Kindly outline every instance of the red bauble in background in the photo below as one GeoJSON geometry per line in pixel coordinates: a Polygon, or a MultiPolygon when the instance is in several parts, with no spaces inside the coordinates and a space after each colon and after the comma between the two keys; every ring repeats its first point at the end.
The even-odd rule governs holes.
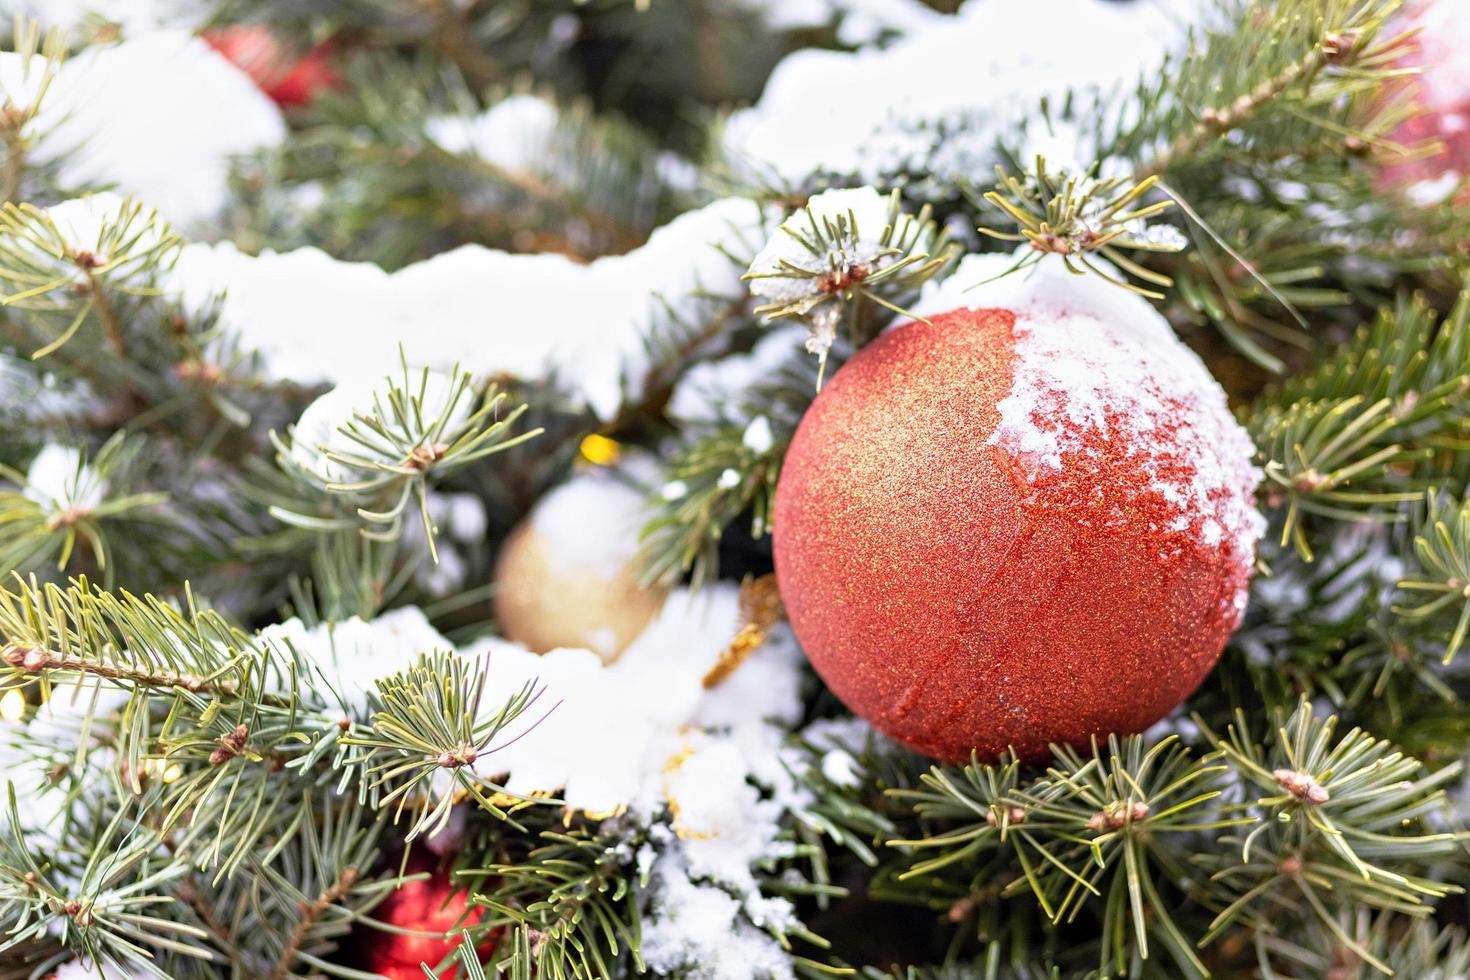
{"type": "Polygon", "coordinates": [[[299,58],[292,59],[277,37],[264,25],[238,25],[206,31],[203,35],[205,41],[232,63],[247,73],[263,92],[282,107],[307,106],[324,90],[339,86],[341,78],[333,62],[330,42],[318,44],[299,58]]]}
{"type": "MultiPolygon", "coordinates": [[[[373,912],[375,918],[395,926],[440,935],[434,936],[410,935],[371,930],[364,942],[364,959],[368,969],[392,980],[422,980],[424,975],[420,965],[435,966],[451,954],[460,944],[460,930],[479,922],[481,909],[473,906],[467,913],[467,893],[444,875],[437,873],[428,878],[406,882],[389,895],[373,912]]],[[[446,980],[460,975],[457,964],[438,976],[446,980]]],[[[482,945],[481,952],[490,951],[482,945]]]]}
{"type": "Polygon", "coordinates": [[[1420,70],[1385,87],[1385,98],[1410,98],[1421,111],[1390,135],[1397,144],[1410,147],[1436,141],[1443,145],[1439,152],[1404,162],[1390,162],[1380,170],[1379,184],[1386,189],[1406,188],[1431,204],[1455,194],[1463,202],[1466,194],[1465,182],[1470,173],[1470,4],[1462,0],[1410,0],[1384,36],[1411,30],[1418,31],[1401,66],[1420,70]]]}
{"type": "MultiPolygon", "coordinates": [[[[1139,731],[1165,715],[1201,683],[1240,619],[1261,520],[1253,505],[1253,446],[1227,410],[1223,392],[1147,302],[1093,277],[1080,287],[1064,272],[993,283],[984,299],[1009,309],[957,310],[894,329],[861,351],[830,380],[801,423],[782,469],[775,505],[774,546],[779,587],[798,638],[822,678],[855,713],[918,752],[945,760],[992,759],[1012,746],[1024,757],[1042,757],[1050,743],[1084,744],[1092,734],[1139,731]]],[[[955,280],[979,282],[993,270],[962,268],[955,280]]]]}

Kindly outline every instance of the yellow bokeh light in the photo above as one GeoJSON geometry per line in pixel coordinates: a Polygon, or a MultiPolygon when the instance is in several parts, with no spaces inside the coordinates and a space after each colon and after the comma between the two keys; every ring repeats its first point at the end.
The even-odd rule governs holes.
{"type": "Polygon", "coordinates": [[[619,460],[621,453],[621,446],[616,440],[594,433],[588,435],[581,440],[580,447],[580,452],[583,458],[595,465],[604,466],[615,464],[619,460]]]}
{"type": "Polygon", "coordinates": [[[10,722],[18,722],[23,716],[26,705],[25,699],[20,690],[12,688],[0,696],[0,719],[10,722]]]}
{"type": "Polygon", "coordinates": [[[182,769],[176,762],[168,765],[163,774],[163,781],[166,783],[171,783],[177,780],[182,774],[182,769]]]}

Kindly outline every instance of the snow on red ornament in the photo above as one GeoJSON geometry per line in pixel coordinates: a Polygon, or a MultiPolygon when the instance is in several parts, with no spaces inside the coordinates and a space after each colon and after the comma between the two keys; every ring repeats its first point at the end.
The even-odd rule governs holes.
{"type": "Polygon", "coordinates": [[[299,58],[292,59],[277,37],[264,25],[238,25],[206,31],[202,36],[208,44],[248,75],[265,94],[283,108],[309,105],[323,90],[338,87],[341,78],[332,60],[330,42],[319,43],[299,58]]]}
{"type": "Polygon", "coordinates": [[[1410,147],[1436,141],[1443,145],[1438,153],[1382,167],[1378,183],[1385,189],[1402,189],[1427,204],[1437,204],[1457,192],[1463,198],[1466,177],[1470,174],[1470,4],[1462,0],[1410,0],[1384,34],[1389,37],[1410,30],[1416,31],[1401,67],[1417,69],[1418,73],[1399,79],[1384,88],[1384,98],[1410,98],[1421,110],[1390,135],[1397,144],[1410,147]]]}
{"type": "MultiPolygon", "coordinates": [[[[891,330],[861,351],[833,377],[804,416],[784,463],[775,501],[774,548],[779,588],[799,640],[826,683],[855,713],[918,752],[944,760],[993,759],[1010,746],[1029,759],[1043,757],[1050,743],[1084,744],[1094,734],[1140,731],[1181,703],[1210,671],[1242,613],[1262,519],[1253,504],[1254,446],[1229,412],[1223,391],[1146,300],[1092,276],[1082,279],[1046,263],[967,293],[940,288],[927,295],[920,311],[949,310],[891,330]]],[[[979,256],[966,261],[950,281],[961,287],[993,278],[1009,259],[979,256]]]]}
{"type": "MultiPolygon", "coordinates": [[[[422,963],[435,967],[460,945],[460,931],[480,921],[480,907],[468,907],[467,894],[444,875],[437,873],[428,878],[406,882],[393,891],[374,911],[375,918],[395,926],[438,935],[408,935],[374,930],[365,950],[366,968],[391,980],[423,980],[422,963]]],[[[457,962],[438,976],[445,980],[460,976],[457,962]]],[[[482,944],[481,953],[490,952],[482,944]]]]}

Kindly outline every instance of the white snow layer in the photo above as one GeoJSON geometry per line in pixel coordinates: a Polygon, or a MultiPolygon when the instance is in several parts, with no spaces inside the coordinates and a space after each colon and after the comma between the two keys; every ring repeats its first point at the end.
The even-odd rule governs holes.
{"type": "Polygon", "coordinates": [[[349,479],[348,467],[331,458],[328,454],[345,454],[391,465],[402,464],[401,458],[389,458],[368,448],[349,436],[344,429],[358,417],[372,418],[379,408],[390,420],[389,384],[404,391],[408,400],[418,399],[423,431],[413,434],[427,437],[441,418],[447,419],[441,435],[452,435],[474,412],[477,400],[474,386],[462,382],[455,386],[451,375],[436,371],[425,372],[409,370],[406,381],[401,369],[384,377],[354,379],[321,395],[304,410],[292,432],[291,455],[295,461],[327,482],[342,482],[349,479]]]}
{"type": "Polygon", "coordinates": [[[92,18],[120,27],[124,36],[163,27],[190,29],[200,26],[210,13],[209,7],[194,0],[3,0],[0,4],[0,16],[8,23],[14,15],[21,15],[38,21],[44,29],[56,28],[71,29],[92,18]]]}
{"type": "Polygon", "coordinates": [[[890,34],[909,34],[928,28],[943,20],[944,16],[918,0],[736,0],[740,5],[759,13],[766,24],[775,30],[791,30],[825,26],[836,23],[838,40],[845,45],[856,46],[873,43],[890,34]]]}
{"type": "Polygon", "coordinates": [[[538,96],[523,94],[507,97],[477,116],[469,118],[454,115],[435,117],[425,122],[425,129],[430,138],[451,153],[472,154],[506,171],[518,172],[533,168],[545,158],[559,122],[559,112],[553,104],[538,96]]]}
{"type": "Polygon", "coordinates": [[[644,493],[603,473],[594,472],[572,478],[540,499],[531,514],[532,526],[549,550],[556,576],[595,576],[605,581],[616,579],[638,555],[640,532],[651,516],[644,493]]]}
{"type": "Polygon", "coordinates": [[[40,504],[48,514],[60,513],[70,509],[89,511],[101,504],[108,490],[107,484],[91,466],[83,461],[80,451],[74,447],[48,443],[37,454],[27,470],[24,495],[40,504]]]}
{"type": "Polygon", "coordinates": [[[270,374],[302,382],[338,384],[378,380],[396,365],[401,342],[412,364],[445,370],[457,363],[479,376],[506,374],[536,378],[552,370],[604,419],[617,411],[625,388],[638,393],[650,363],[645,342],[666,316],[663,301],[681,309],[704,294],[738,297],[744,294],[740,266],[719,250],[723,246],[739,254],[763,239],[761,208],[747,199],[725,199],[674,219],[635,251],[579,264],[561,255],[508,253],[470,244],[388,274],[374,264],[341,262],[314,248],[249,257],[229,243],[185,246],[168,285],[182,293],[187,306],[198,309],[223,293],[222,322],[238,331],[246,346],[261,351],[270,374]]]}
{"type": "MultiPolygon", "coordinates": [[[[502,749],[483,754],[476,770],[487,776],[509,773],[508,789],[517,793],[557,790],[572,808],[603,812],[627,808],[646,815],[660,808],[668,795],[666,767],[675,758],[707,747],[740,754],[742,773],[756,773],[767,786],[789,783],[775,756],[782,734],[767,718],[790,725],[799,714],[799,654],[785,629],[780,629],[731,677],[708,692],[701,681],[740,626],[737,588],[721,584],[695,596],[684,590],[672,594],[658,617],[611,666],[586,649],[557,649],[541,656],[500,638],[485,638],[459,648],[458,655],[483,662],[488,679],[483,705],[493,711],[531,679],[546,689],[536,705],[512,726],[502,749]],[[719,733],[717,742],[691,742],[693,729],[707,727],[719,733]]],[[[297,619],[261,630],[262,640],[294,646],[338,696],[348,717],[365,718],[377,680],[410,668],[420,653],[455,649],[415,607],[404,607],[367,622],[356,618],[308,629],[297,619]]]]}
{"type": "MultiPolygon", "coordinates": [[[[199,39],[178,31],[143,32],[117,44],[90,47],[63,63],[42,102],[35,129],[45,135],[33,155],[37,161],[56,161],[63,185],[106,186],[141,199],[175,223],[190,230],[202,229],[224,209],[229,199],[227,180],[232,157],[278,144],[287,134],[279,110],[244,73],[199,39]]],[[[0,80],[7,83],[20,72],[8,67],[0,72],[0,80]]],[[[2,56],[18,62],[18,54],[2,56]]],[[[18,102],[7,86],[7,97],[18,102]]]]}
{"type": "MultiPolygon", "coordinates": [[[[789,275],[792,268],[820,276],[835,268],[847,269],[877,261],[884,250],[880,240],[888,223],[889,199],[870,186],[825,191],[810,197],[805,208],[796,211],[775,230],[750,265],[749,274],[758,277],[750,281],[751,294],[779,302],[788,302],[820,294],[815,280],[789,275]],[[814,253],[808,245],[823,248],[817,243],[825,238],[828,228],[846,230],[837,241],[827,242],[825,249],[814,253]]],[[[926,242],[920,241],[915,247],[922,251],[926,242]]]]}
{"type": "Polygon", "coordinates": [[[1045,20],[1068,28],[1036,34],[1038,10],[1035,0],[971,0],[955,16],[938,18],[885,49],[863,49],[850,53],[810,49],[793,52],[777,66],[756,106],[733,115],[726,132],[725,147],[732,160],[754,171],[798,182],[815,173],[858,175],[870,182],[906,164],[922,163],[940,184],[987,171],[993,163],[993,142],[1008,124],[1034,112],[1043,98],[1074,89],[1102,91],[1136,80],[1143,71],[1158,64],[1165,51],[1183,37],[1182,24],[1194,16],[1193,7],[1150,3],[1117,4],[1099,0],[1047,0],[1045,20]],[[957,122],[966,125],[962,136],[954,132],[957,122]]]}
{"type": "MultiPolygon", "coordinates": [[[[1231,542],[1235,560],[1248,567],[1266,523],[1252,501],[1262,475],[1254,464],[1255,446],[1228,409],[1225,394],[1196,354],[1176,338],[1167,322],[1145,299],[1096,275],[1077,276],[1060,261],[1043,261],[1028,270],[996,278],[1015,261],[1008,255],[967,256],[949,279],[927,285],[914,312],[929,316],[962,307],[1007,309],[1014,313],[1017,363],[1011,394],[999,404],[1001,422],[989,441],[1031,461],[1035,475],[1061,468],[1064,453],[1090,452],[1086,437],[1116,424],[1113,443],[1127,446],[1153,481],[1152,490],[1174,510],[1169,530],[1188,531],[1207,549],[1231,542]]],[[[1244,608],[1246,575],[1235,607],[1244,608]]]]}

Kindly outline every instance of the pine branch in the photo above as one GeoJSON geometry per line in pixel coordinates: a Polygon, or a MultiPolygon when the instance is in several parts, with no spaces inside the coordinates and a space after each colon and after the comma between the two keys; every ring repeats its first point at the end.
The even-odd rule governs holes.
{"type": "MultiPolygon", "coordinates": [[[[525,735],[530,725],[511,737],[506,729],[535,705],[546,689],[531,680],[499,706],[483,703],[486,669],[448,653],[425,654],[411,670],[377,682],[381,709],[375,713],[364,734],[345,735],[340,741],[343,746],[364,751],[351,753],[346,765],[363,773],[375,805],[393,810],[395,821],[405,810],[412,814],[406,840],[442,829],[461,793],[469,796],[495,817],[514,823],[504,804],[528,799],[509,795],[502,786],[475,771],[492,753],[525,735]]],[[[557,707],[552,704],[532,726],[557,707]]]]}
{"type": "Polygon", "coordinates": [[[358,881],[359,871],[355,868],[346,868],[341,871],[335,881],[327,888],[308,906],[302,906],[300,919],[269,975],[270,980],[284,980],[291,974],[291,968],[298,956],[302,945],[312,929],[327,910],[341,901],[358,881]]]}
{"type": "Polygon", "coordinates": [[[638,877],[628,861],[639,842],[631,827],[614,824],[597,833],[583,826],[566,831],[544,830],[531,843],[531,849],[515,863],[502,863],[460,872],[462,878],[483,883],[489,890],[475,899],[489,911],[476,928],[476,935],[486,935],[510,926],[509,941],[500,941],[490,962],[500,965],[511,980],[529,980],[534,976],[555,980],[622,975],[625,968],[642,973],[645,967],[639,954],[641,919],[635,885],[638,877]]]}

